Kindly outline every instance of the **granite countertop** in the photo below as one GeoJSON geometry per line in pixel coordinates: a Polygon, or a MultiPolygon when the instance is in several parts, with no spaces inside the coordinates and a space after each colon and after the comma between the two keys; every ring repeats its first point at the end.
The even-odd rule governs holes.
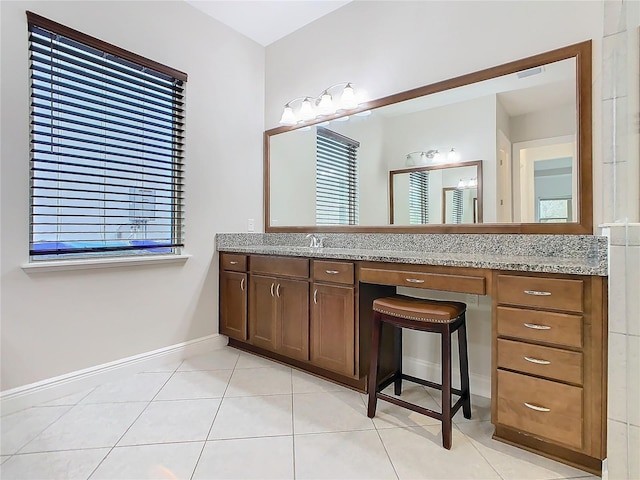
{"type": "Polygon", "coordinates": [[[281,245],[265,244],[264,237],[270,234],[263,234],[262,240],[250,244],[251,238],[239,238],[237,234],[228,234],[236,237],[217,239],[217,250],[223,252],[231,252],[253,254],[277,255],[326,259],[353,260],[441,266],[481,268],[533,272],[607,276],[607,259],[600,249],[590,250],[586,254],[564,255],[550,255],[532,248],[528,249],[533,253],[529,255],[520,252],[515,255],[506,255],[494,252],[437,252],[418,250],[401,249],[389,248],[389,243],[381,245],[387,248],[356,248],[334,247],[314,248],[297,245],[281,245]]]}

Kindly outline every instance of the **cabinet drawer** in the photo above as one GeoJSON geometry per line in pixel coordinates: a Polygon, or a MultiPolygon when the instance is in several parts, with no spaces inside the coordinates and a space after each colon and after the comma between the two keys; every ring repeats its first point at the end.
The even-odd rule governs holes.
{"type": "Polygon", "coordinates": [[[275,256],[250,256],[250,272],[278,276],[305,278],[309,278],[309,260],[305,258],[281,257],[275,256]]]}
{"type": "Polygon", "coordinates": [[[583,384],[583,364],[582,353],[508,340],[498,339],[497,343],[498,357],[497,361],[498,367],[527,373],[576,384],[583,384]]]}
{"type": "Polygon", "coordinates": [[[327,282],[352,285],[354,281],[354,263],[339,262],[317,261],[313,260],[313,280],[327,282]]]}
{"type": "Polygon", "coordinates": [[[497,307],[497,336],[506,336],[578,348],[582,347],[582,326],[583,320],[582,316],[550,312],[530,310],[506,307],[497,307]]]}
{"type": "Polygon", "coordinates": [[[220,258],[221,268],[224,270],[235,271],[239,271],[243,272],[246,271],[247,261],[247,256],[245,255],[235,254],[221,253],[220,258]]]}
{"type": "Polygon", "coordinates": [[[472,276],[448,274],[417,272],[385,269],[367,268],[361,268],[359,280],[366,283],[412,287],[441,290],[453,292],[468,293],[484,295],[486,291],[485,278],[472,276]]]}
{"type": "Polygon", "coordinates": [[[578,280],[507,275],[498,275],[497,284],[497,303],[537,307],[578,312],[583,312],[583,280],[578,280]]]}
{"type": "Polygon", "coordinates": [[[561,443],[574,448],[581,449],[583,445],[582,437],[583,413],[583,388],[535,378],[520,374],[498,370],[497,389],[498,393],[497,406],[497,421],[501,424],[546,439],[561,443]]]}

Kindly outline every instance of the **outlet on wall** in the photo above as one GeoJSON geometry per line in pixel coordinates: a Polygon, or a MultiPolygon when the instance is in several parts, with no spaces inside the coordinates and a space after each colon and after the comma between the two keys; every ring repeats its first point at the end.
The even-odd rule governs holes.
{"type": "Polygon", "coordinates": [[[254,219],[250,218],[249,218],[247,222],[247,228],[248,232],[254,232],[255,228],[255,224],[254,219]]]}

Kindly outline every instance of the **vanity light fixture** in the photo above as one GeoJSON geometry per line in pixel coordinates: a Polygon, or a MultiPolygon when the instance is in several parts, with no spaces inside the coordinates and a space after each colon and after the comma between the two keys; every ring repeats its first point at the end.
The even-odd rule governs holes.
{"type": "Polygon", "coordinates": [[[406,155],[406,165],[411,166],[428,164],[429,160],[433,163],[443,163],[443,155],[436,149],[426,151],[419,151],[411,152],[406,155]],[[419,161],[414,160],[414,155],[419,154],[419,161]]]}
{"type": "MultiPolygon", "coordinates": [[[[339,111],[351,110],[359,106],[352,83],[348,82],[341,82],[324,89],[320,95],[316,97],[305,96],[296,98],[286,103],[280,120],[280,124],[285,125],[295,125],[300,122],[306,122],[320,117],[332,115],[339,111]],[[340,86],[344,86],[340,95],[339,101],[335,102],[330,90],[340,86]],[[293,110],[292,104],[298,100],[302,100],[300,108],[297,114],[293,110]]],[[[348,117],[344,117],[336,120],[348,119],[348,117]]]]}

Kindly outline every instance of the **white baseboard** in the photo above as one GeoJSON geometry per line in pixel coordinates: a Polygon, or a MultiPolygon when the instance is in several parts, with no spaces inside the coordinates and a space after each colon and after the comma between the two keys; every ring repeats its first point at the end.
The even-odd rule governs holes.
{"type": "Polygon", "coordinates": [[[12,389],[0,392],[0,412],[4,415],[84,390],[107,382],[116,381],[126,376],[156,368],[168,363],[174,362],[221,348],[227,344],[228,338],[222,335],[215,334],[151,351],[81,370],[76,371],[12,389]]]}
{"type": "MultiPolygon", "coordinates": [[[[407,374],[439,383],[441,378],[441,363],[433,363],[419,358],[403,356],[402,372],[407,374]]],[[[471,371],[469,381],[471,394],[489,398],[491,397],[491,380],[490,376],[475,374],[471,371]]],[[[452,384],[456,387],[460,385],[460,375],[458,370],[452,369],[452,384]]]]}

